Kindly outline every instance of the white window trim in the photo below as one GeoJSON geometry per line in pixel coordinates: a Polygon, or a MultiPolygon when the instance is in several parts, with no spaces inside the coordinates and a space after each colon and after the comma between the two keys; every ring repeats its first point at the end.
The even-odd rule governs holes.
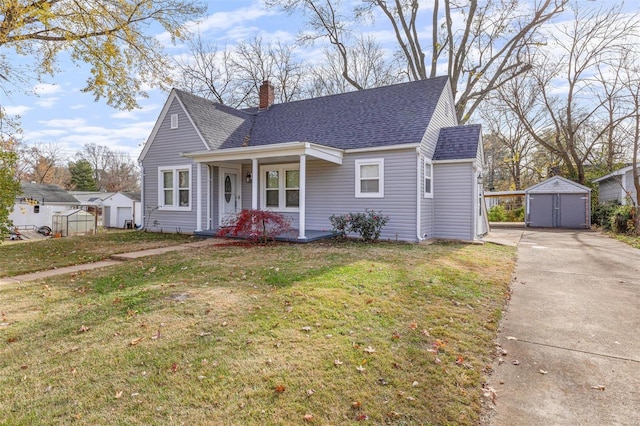
{"type": "Polygon", "coordinates": [[[378,159],[367,159],[355,160],[355,198],[384,198],[384,161],[383,157],[378,159]],[[374,193],[375,192],[361,192],[361,165],[378,165],[379,171],[379,191],[374,193]]]}
{"type": "Polygon", "coordinates": [[[429,160],[425,158],[424,160],[423,167],[422,181],[424,198],[433,198],[434,187],[433,170],[433,163],[429,160]],[[426,193],[426,186],[425,182],[427,177],[426,170],[427,172],[427,165],[430,165],[431,175],[429,176],[430,180],[430,189],[431,189],[430,193],[426,193]]]}
{"type": "Polygon", "coordinates": [[[173,211],[192,211],[192,203],[193,187],[192,183],[193,179],[193,171],[191,165],[182,165],[178,166],[164,166],[158,167],[158,207],[160,210],[173,211]],[[179,206],[178,172],[187,170],[189,174],[189,184],[188,188],[189,194],[189,206],[179,206]],[[164,200],[163,173],[169,171],[173,172],[173,197],[174,205],[164,205],[164,200]]]}
{"type": "Polygon", "coordinates": [[[178,114],[171,114],[170,119],[171,125],[171,129],[178,129],[179,125],[178,116],[179,118],[178,114]]]}
{"type": "Polygon", "coordinates": [[[294,170],[299,171],[301,166],[297,163],[292,163],[288,164],[261,165],[259,173],[260,175],[260,208],[263,210],[267,210],[277,212],[298,212],[300,211],[299,207],[286,207],[286,171],[290,171],[294,170]],[[269,171],[279,171],[279,185],[278,189],[279,193],[279,205],[277,208],[273,207],[267,207],[266,204],[266,181],[265,174],[269,171]]]}

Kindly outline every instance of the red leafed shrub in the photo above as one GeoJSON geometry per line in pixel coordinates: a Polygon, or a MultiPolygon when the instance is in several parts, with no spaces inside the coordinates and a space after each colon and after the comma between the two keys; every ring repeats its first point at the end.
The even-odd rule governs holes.
{"type": "Polygon", "coordinates": [[[224,237],[239,237],[258,242],[259,241],[266,242],[269,240],[275,240],[275,237],[291,231],[290,219],[281,214],[265,210],[244,209],[235,216],[226,221],[218,231],[218,235],[224,237]]]}

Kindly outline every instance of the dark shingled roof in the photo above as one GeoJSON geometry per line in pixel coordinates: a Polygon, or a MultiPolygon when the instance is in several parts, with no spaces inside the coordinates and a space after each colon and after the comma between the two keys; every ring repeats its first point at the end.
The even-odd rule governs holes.
{"type": "Polygon", "coordinates": [[[481,124],[441,128],[433,160],[448,160],[471,159],[476,158],[479,143],[481,135],[481,124]]]}
{"type": "Polygon", "coordinates": [[[241,146],[243,142],[251,133],[252,116],[247,113],[206,99],[181,90],[174,89],[189,115],[207,143],[209,149],[220,149],[223,143],[231,143],[235,146],[241,146]]]}
{"type": "Polygon", "coordinates": [[[70,203],[79,204],[79,201],[65,190],[57,185],[51,184],[41,184],[26,182],[21,182],[21,197],[29,198],[41,201],[45,203],[70,203]]]}
{"type": "Polygon", "coordinates": [[[430,79],[404,83],[388,86],[274,105],[265,110],[258,111],[254,109],[243,111],[224,106],[176,89],[177,94],[211,149],[266,145],[291,142],[310,142],[341,149],[363,148],[415,143],[420,143],[434,112],[437,103],[448,81],[448,77],[438,77],[430,79]]]}

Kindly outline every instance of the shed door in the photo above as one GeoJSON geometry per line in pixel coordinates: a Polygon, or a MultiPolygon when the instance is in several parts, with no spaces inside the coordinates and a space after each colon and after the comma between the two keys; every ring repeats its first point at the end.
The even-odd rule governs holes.
{"type": "Polygon", "coordinates": [[[125,221],[128,220],[132,221],[132,216],[133,216],[131,207],[117,207],[117,225],[116,227],[120,228],[124,228],[125,226],[125,221]]]}
{"type": "Polygon", "coordinates": [[[107,228],[112,226],[111,225],[111,207],[109,206],[104,206],[103,208],[103,212],[102,216],[103,226],[107,228]]]}
{"type": "Polygon", "coordinates": [[[529,196],[528,215],[528,225],[534,227],[553,227],[555,223],[554,217],[555,217],[556,206],[554,202],[557,194],[532,194],[529,196]]]}
{"type": "Polygon", "coordinates": [[[559,209],[560,213],[559,222],[559,226],[563,228],[586,228],[586,208],[587,198],[585,194],[560,194],[559,201],[559,209]]]}

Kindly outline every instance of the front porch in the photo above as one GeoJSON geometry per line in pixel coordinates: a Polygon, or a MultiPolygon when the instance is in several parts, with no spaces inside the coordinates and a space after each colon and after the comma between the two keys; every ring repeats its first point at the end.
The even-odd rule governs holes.
{"type": "MultiPolygon", "coordinates": [[[[338,232],[322,230],[306,230],[304,239],[299,237],[300,232],[297,228],[292,230],[284,234],[275,237],[276,241],[284,242],[303,243],[308,243],[324,239],[328,239],[336,237],[340,235],[338,232]]],[[[198,237],[209,238],[216,237],[218,233],[218,229],[211,229],[209,230],[197,231],[193,234],[198,237]]],[[[238,236],[236,237],[227,237],[234,239],[246,239],[246,237],[238,236]]]]}

